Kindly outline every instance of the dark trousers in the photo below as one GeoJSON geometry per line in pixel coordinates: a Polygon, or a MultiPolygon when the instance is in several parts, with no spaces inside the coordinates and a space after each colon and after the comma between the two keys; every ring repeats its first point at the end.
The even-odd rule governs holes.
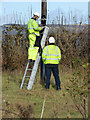
{"type": "Polygon", "coordinates": [[[49,89],[50,84],[51,72],[52,72],[55,79],[56,87],[59,88],[60,88],[60,80],[59,75],[58,64],[47,64],[45,65],[46,79],[46,88],[49,89]]]}
{"type": "Polygon", "coordinates": [[[40,54],[41,50],[41,37],[40,36],[36,36],[36,39],[34,47],[39,47],[38,53],[39,52],[40,54]]]}

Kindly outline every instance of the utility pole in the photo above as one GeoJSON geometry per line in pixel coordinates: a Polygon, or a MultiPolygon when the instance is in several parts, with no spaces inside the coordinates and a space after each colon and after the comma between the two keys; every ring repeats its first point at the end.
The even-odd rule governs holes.
{"type": "MultiPolygon", "coordinates": [[[[47,11],[47,0],[41,0],[41,25],[44,26],[46,25],[47,11]]],[[[41,70],[40,74],[41,78],[41,83],[44,83],[45,79],[45,66],[42,60],[42,56],[41,58],[41,70]]],[[[41,52],[42,54],[42,49],[41,52]]],[[[42,38],[42,35],[41,36],[42,38]]]]}
{"type": "MultiPolygon", "coordinates": [[[[90,46],[89,48],[90,42],[90,2],[88,2],[88,63],[90,63],[90,53],[89,55],[90,51],[90,46]]],[[[90,118],[90,99],[88,102],[88,118],[90,118]]],[[[89,92],[88,90],[89,95],[88,93],[88,98],[90,98],[90,84],[88,87],[89,92]]],[[[89,69],[89,66],[88,67],[89,69]]]]}
{"type": "Polygon", "coordinates": [[[41,17],[42,21],[41,19],[41,25],[45,26],[46,24],[47,12],[47,0],[41,0],[41,17]]]}
{"type": "MultiPolygon", "coordinates": [[[[89,55],[90,51],[90,46],[89,48],[90,42],[90,2],[88,2],[88,63],[90,63],[90,53],[89,55]]],[[[90,118],[90,99],[88,102],[88,118],[90,118]]],[[[89,92],[88,90],[89,95],[88,93],[88,98],[90,98],[90,88],[89,90],[90,86],[89,84],[88,88],[89,92]]],[[[89,69],[89,66],[88,67],[89,69]]]]}

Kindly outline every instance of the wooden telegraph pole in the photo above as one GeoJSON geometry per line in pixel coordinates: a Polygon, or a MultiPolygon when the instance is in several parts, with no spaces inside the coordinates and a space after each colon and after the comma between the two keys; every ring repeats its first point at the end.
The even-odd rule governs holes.
{"type": "MultiPolygon", "coordinates": [[[[90,2],[88,2],[88,63],[90,63],[90,53],[89,55],[90,51],[90,46],[89,48],[90,42],[90,2]]],[[[90,99],[88,102],[88,118],[90,118],[90,99]]],[[[89,95],[88,93],[88,98],[90,98],[90,85],[89,83],[88,89],[89,91],[88,90],[89,95]]],[[[88,67],[89,69],[89,66],[88,67]]],[[[89,75],[89,74],[88,73],[88,75],[89,75]]]]}
{"type": "Polygon", "coordinates": [[[45,26],[46,24],[47,12],[47,0],[41,0],[41,17],[42,21],[41,19],[41,25],[45,26]]]}
{"type": "MultiPolygon", "coordinates": [[[[41,25],[44,26],[46,25],[47,11],[47,0],[41,0],[41,25]]],[[[41,70],[40,74],[41,78],[41,83],[44,83],[45,79],[45,66],[42,60],[42,57],[41,59],[41,70]]],[[[41,52],[42,54],[42,49],[41,52]]],[[[41,36],[42,38],[42,35],[41,36]]]]}

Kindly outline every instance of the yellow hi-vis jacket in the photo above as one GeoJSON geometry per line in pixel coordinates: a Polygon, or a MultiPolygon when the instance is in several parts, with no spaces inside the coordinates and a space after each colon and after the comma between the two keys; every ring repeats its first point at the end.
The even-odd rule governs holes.
{"type": "Polygon", "coordinates": [[[42,57],[42,61],[43,59],[44,64],[58,64],[61,59],[61,52],[58,46],[53,45],[50,45],[46,46],[43,50],[42,57]]]}
{"type": "Polygon", "coordinates": [[[28,50],[28,59],[36,60],[37,55],[39,47],[34,47],[36,39],[36,36],[40,36],[39,30],[40,31],[41,31],[41,27],[39,27],[37,21],[33,18],[28,21],[28,25],[27,28],[28,26],[29,36],[29,40],[30,46],[28,50]]]}
{"type": "Polygon", "coordinates": [[[30,34],[35,34],[36,36],[40,36],[39,30],[40,31],[41,31],[41,27],[39,27],[37,21],[36,20],[32,18],[32,19],[28,21],[28,30],[30,34]]]}

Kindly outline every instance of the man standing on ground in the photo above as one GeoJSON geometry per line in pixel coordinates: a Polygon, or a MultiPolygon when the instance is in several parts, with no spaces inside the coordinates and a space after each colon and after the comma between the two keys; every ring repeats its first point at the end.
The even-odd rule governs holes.
{"type": "Polygon", "coordinates": [[[39,12],[35,12],[33,15],[33,17],[28,21],[28,25],[29,37],[29,44],[28,55],[28,59],[36,60],[36,57],[39,49],[40,52],[40,46],[41,48],[40,41],[41,43],[40,34],[39,32],[45,28],[43,27],[39,27],[37,22],[36,19],[37,21],[40,16],[39,12]]]}
{"type": "Polygon", "coordinates": [[[42,55],[42,59],[45,65],[46,77],[46,84],[45,88],[48,89],[49,89],[50,85],[51,72],[53,72],[53,73],[55,80],[56,86],[56,90],[61,90],[60,82],[59,73],[58,66],[59,62],[61,59],[61,52],[58,46],[55,45],[55,41],[54,37],[50,37],[49,40],[49,45],[44,48],[43,51],[42,55]]]}

